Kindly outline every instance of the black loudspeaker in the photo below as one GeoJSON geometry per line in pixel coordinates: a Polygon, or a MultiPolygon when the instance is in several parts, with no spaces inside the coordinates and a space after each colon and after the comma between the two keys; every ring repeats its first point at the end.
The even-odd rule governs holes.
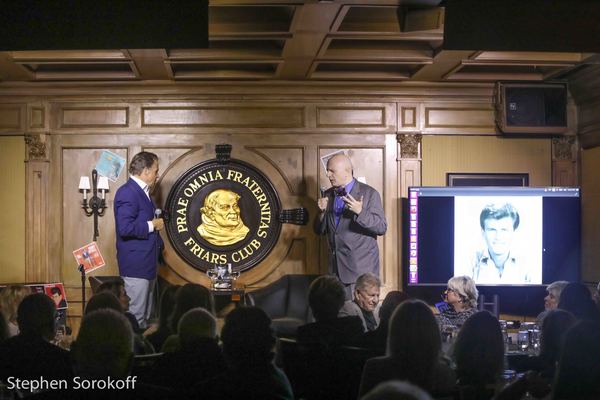
{"type": "Polygon", "coordinates": [[[499,82],[496,88],[496,96],[497,124],[501,132],[506,133],[534,134],[549,135],[565,133],[568,129],[567,120],[567,86],[563,83],[545,83],[541,84],[531,83],[507,83],[499,82]]]}

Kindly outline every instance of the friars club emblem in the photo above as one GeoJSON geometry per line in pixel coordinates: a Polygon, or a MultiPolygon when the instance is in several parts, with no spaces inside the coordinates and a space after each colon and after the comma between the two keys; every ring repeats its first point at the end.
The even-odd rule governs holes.
{"type": "Polygon", "coordinates": [[[267,256],[278,240],[282,223],[306,224],[308,217],[305,209],[289,210],[282,210],[278,195],[270,181],[261,172],[251,165],[243,161],[229,158],[231,145],[218,145],[217,150],[217,158],[196,165],[182,175],[174,184],[168,196],[166,204],[169,220],[166,224],[166,231],[175,250],[186,262],[195,268],[203,271],[230,264],[235,271],[243,271],[252,268],[267,256]]]}

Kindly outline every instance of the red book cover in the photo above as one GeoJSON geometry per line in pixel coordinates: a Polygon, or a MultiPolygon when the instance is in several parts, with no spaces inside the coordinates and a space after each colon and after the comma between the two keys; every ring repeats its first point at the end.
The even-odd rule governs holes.
{"type": "Polygon", "coordinates": [[[83,265],[86,274],[99,268],[105,266],[105,262],[101,254],[98,246],[96,242],[92,242],[72,252],[78,264],[79,265],[83,265]]]}

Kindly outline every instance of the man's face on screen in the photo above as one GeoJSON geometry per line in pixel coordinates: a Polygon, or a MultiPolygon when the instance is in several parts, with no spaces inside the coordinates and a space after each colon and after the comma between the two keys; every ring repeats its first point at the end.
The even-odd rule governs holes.
{"type": "Polygon", "coordinates": [[[514,234],[514,230],[513,226],[514,222],[511,217],[506,217],[499,219],[486,219],[484,222],[484,226],[483,235],[487,245],[490,255],[497,256],[507,255],[510,251],[512,241],[514,234]]]}

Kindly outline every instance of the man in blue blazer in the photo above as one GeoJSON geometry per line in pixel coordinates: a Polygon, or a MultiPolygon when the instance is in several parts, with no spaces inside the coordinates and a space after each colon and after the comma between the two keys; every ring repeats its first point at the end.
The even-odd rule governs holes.
{"type": "Polygon", "coordinates": [[[158,177],[159,165],[157,156],[149,152],[140,152],[133,157],[129,167],[130,179],[116,191],[114,202],[117,256],[120,274],[125,282],[125,289],[131,300],[129,310],[136,318],[141,328],[145,327],[151,313],[153,305],[153,294],[157,273],[157,266],[158,256],[163,244],[159,231],[164,228],[164,220],[155,212],[156,208],[149,194],[158,177]]]}
{"type": "Polygon", "coordinates": [[[369,185],[357,181],[353,176],[353,169],[350,159],[342,154],[337,154],[328,160],[326,173],[332,187],[323,193],[318,202],[320,212],[315,221],[315,233],[322,235],[327,234],[330,252],[329,259],[329,272],[337,276],[346,288],[347,299],[351,300],[357,278],[364,273],[369,272],[378,277],[380,267],[377,237],[386,233],[387,225],[381,199],[377,191],[369,185]]]}

